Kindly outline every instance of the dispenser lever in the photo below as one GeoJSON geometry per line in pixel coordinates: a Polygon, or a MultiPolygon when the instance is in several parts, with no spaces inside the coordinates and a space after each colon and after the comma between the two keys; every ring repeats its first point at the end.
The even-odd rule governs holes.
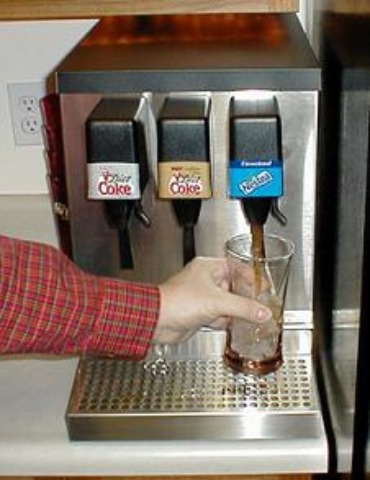
{"type": "Polygon", "coordinates": [[[118,232],[120,258],[120,268],[134,269],[134,261],[131,248],[129,225],[132,211],[146,227],[150,226],[150,220],[144,212],[141,205],[141,198],[148,181],[149,173],[143,123],[141,119],[145,102],[144,98],[137,97],[111,98],[102,98],[89,117],[86,124],[86,131],[88,162],[88,198],[104,201],[107,220],[109,226],[118,232]]]}
{"type": "Polygon", "coordinates": [[[196,254],[194,229],[197,224],[201,209],[202,201],[211,197],[210,151],[209,140],[209,124],[210,102],[208,96],[175,96],[166,97],[158,119],[158,168],[159,198],[171,200],[174,212],[178,222],[183,231],[183,259],[185,264],[191,260],[196,254]]]}
{"type": "Polygon", "coordinates": [[[119,245],[120,263],[121,267],[124,268],[130,269],[134,268],[134,263],[131,245],[130,235],[129,232],[128,227],[126,227],[118,230],[119,245]]]}
{"type": "Polygon", "coordinates": [[[134,213],[137,219],[141,222],[144,227],[149,228],[152,226],[151,220],[145,212],[140,202],[137,202],[135,205],[134,209],[134,213]]]}
{"type": "Polygon", "coordinates": [[[286,218],[279,209],[277,202],[277,198],[283,195],[283,168],[282,155],[281,124],[276,97],[272,96],[249,98],[232,98],[230,108],[230,197],[241,200],[243,212],[251,225],[264,225],[270,213],[282,224],[286,224],[286,218]]]}
{"type": "Polygon", "coordinates": [[[287,218],[284,213],[280,210],[279,206],[278,201],[275,197],[271,202],[271,215],[283,226],[287,225],[287,218]]]}
{"type": "Polygon", "coordinates": [[[184,265],[185,265],[191,261],[196,255],[195,243],[194,230],[193,226],[184,226],[183,235],[183,253],[184,265]]]}

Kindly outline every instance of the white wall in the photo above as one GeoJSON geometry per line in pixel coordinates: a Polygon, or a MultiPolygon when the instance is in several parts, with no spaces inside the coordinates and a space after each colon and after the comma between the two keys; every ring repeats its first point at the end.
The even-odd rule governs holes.
{"type": "Polygon", "coordinates": [[[42,146],[15,146],[14,142],[8,102],[7,84],[21,82],[43,82],[47,76],[71,49],[95,24],[96,20],[81,20],[77,21],[48,21],[26,22],[0,22],[0,135],[0,195],[9,194],[35,194],[48,192],[45,176],[46,172],[42,146]]]}

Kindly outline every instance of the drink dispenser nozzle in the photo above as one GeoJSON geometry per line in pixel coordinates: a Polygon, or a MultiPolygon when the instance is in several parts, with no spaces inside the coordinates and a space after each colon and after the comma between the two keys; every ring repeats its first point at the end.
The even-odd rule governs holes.
{"type": "Polygon", "coordinates": [[[167,96],[158,117],[158,198],[171,200],[174,212],[179,224],[183,229],[183,249],[184,265],[196,255],[194,228],[198,221],[201,209],[202,199],[207,199],[211,197],[211,175],[210,160],[209,125],[210,99],[206,96],[167,96]]]}
{"type": "Polygon", "coordinates": [[[88,191],[88,199],[104,201],[107,220],[110,227],[117,229],[119,240],[120,266],[125,269],[134,267],[129,230],[129,222],[133,212],[146,227],[150,227],[150,221],[144,212],[141,203],[141,198],[149,178],[144,128],[142,120],[145,99],[137,97],[110,97],[101,99],[88,118],[86,124],[88,191]]]}
{"type": "Polygon", "coordinates": [[[281,123],[275,96],[267,96],[259,98],[232,98],[230,104],[230,169],[229,173],[230,191],[230,197],[240,199],[244,214],[251,226],[258,225],[263,226],[266,222],[269,214],[273,215],[281,224],[286,224],[286,218],[279,209],[277,201],[279,197],[283,195],[283,167],[282,156],[281,123]]]}

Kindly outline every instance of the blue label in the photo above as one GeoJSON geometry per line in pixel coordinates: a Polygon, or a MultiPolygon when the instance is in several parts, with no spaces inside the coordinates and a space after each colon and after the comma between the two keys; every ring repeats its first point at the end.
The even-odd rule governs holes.
{"type": "Polygon", "coordinates": [[[230,198],[263,197],[279,197],[283,195],[283,175],[282,162],[278,160],[258,161],[234,160],[230,162],[229,174],[230,198]]]}

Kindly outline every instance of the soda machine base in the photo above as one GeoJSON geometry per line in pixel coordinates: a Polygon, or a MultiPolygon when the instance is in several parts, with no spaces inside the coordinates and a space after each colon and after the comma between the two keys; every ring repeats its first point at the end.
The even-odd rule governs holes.
{"type": "Polygon", "coordinates": [[[77,369],[66,416],[70,440],[216,440],[318,438],[324,432],[312,356],[310,352],[311,331],[289,330],[284,333],[284,364],[277,372],[264,376],[245,375],[234,372],[225,365],[222,357],[225,340],[225,332],[208,330],[200,332],[184,344],[165,347],[164,356],[159,356],[154,352],[145,360],[137,362],[118,359],[89,357],[81,358],[77,369]]]}

